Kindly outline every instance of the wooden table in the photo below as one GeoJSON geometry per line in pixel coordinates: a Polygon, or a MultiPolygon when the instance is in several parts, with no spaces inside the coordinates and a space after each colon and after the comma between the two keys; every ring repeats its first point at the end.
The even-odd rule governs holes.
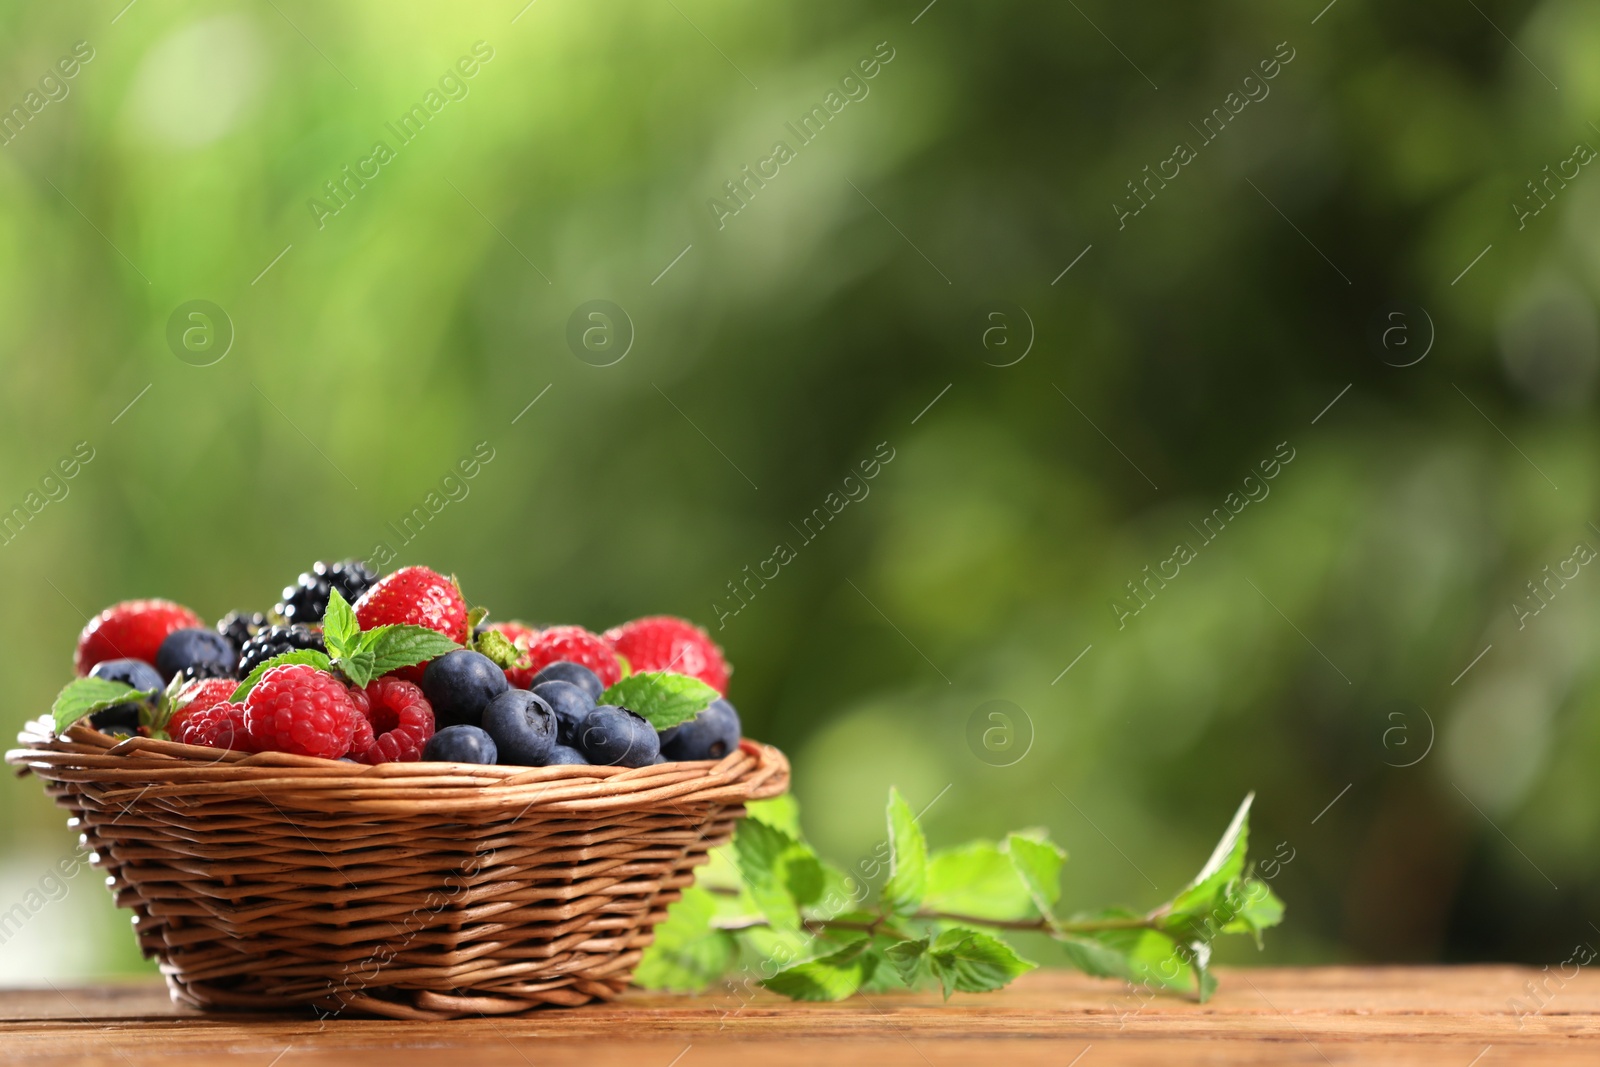
{"type": "Polygon", "coordinates": [[[160,983],[0,991],[0,1061],[36,1064],[248,1064],[254,1067],[420,1063],[656,1067],[775,1066],[866,1062],[874,1067],[1049,1064],[1059,1067],[1340,1064],[1496,1067],[1506,1064],[1600,1064],[1600,978],[1588,968],[1564,981],[1559,973],[1504,967],[1235,970],[1222,973],[1222,991],[1205,1006],[1165,997],[1142,1002],[1122,985],[1062,972],[1035,972],[1000,994],[956,996],[946,1005],[935,995],[880,995],[824,1005],[795,1004],[764,994],[745,1002],[733,995],[685,997],[635,993],[614,1004],[504,1018],[427,1023],[250,1015],[207,1015],[174,1008],[160,983]],[[1523,987],[1527,981],[1545,982],[1542,1011],[1523,987]],[[1529,1014],[1519,1015],[1511,1000],[1520,998],[1529,1014]]]}

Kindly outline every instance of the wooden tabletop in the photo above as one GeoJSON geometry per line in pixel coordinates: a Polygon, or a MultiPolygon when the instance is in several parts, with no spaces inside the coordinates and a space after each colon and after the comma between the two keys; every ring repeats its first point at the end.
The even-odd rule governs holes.
{"type": "Polygon", "coordinates": [[[827,1063],[868,1063],[874,1067],[1049,1064],[1058,1067],[1339,1064],[1492,1067],[1507,1064],[1600,1064],[1600,976],[1587,969],[1578,974],[1500,967],[1225,970],[1219,994],[1205,1006],[1165,997],[1143,1001],[1121,984],[1063,972],[1036,972],[1004,992],[982,995],[877,995],[836,1004],[794,1004],[763,993],[746,1001],[732,994],[691,997],[633,993],[617,1003],[521,1016],[426,1023],[192,1012],[172,1006],[159,982],[0,991],[0,1061],[35,1064],[202,1065],[225,1062],[264,1067],[427,1063],[607,1067],[781,1067],[827,1063]],[[1545,985],[1537,1000],[1524,985],[1529,981],[1545,985]]]}

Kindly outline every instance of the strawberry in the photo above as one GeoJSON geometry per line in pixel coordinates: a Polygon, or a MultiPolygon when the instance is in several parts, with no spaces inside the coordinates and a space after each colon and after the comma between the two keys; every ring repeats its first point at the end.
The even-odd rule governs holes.
{"type": "MultiPolygon", "coordinates": [[[[537,629],[518,621],[488,623],[486,629],[497,631],[507,638],[512,643],[519,653],[525,655],[533,638],[537,633],[537,629]]],[[[513,688],[527,689],[531,686],[532,678],[537,672],[537,668],[531,669],[517,666],[505,670],[508,681],[513,688]]]]}
{"type": "Polygon", "coordinates": [[[453,581],[426,567],[409,565],[382,578],[359,598],[353,607],[362,630],[390,624],[410,624],[432,629],[461,644],[468,641],[468,607],[458,588],[453,581]]]}
{"type": "Polygon", "coordinates": [[[621,678],[621,669],[614,649],[608,640],[579,626],[557,626],[542,630],[528,639],[528,678],[550,663],[561,661],[577,663],[594,672],[605,687],[614,684],[621,678]]]}
{"type": "Polygon", "coordinates": [[[636,671],[669,671],[695,677],[725,695],[730,671],[721,650],[704,630],[686,620],[669,616],[653,616],[636,620],[608,630],[603,635],[636,671]]]}
{"type": "Polygon", "coordinates": [[[204,627],[204,622],[191,609],[167,600],[147,599],[120,602],[104,610],[85,626],[79,636],[75,656],[75,668],[78,676],[86,676],[94,666],[102,661],[131,658],[154,664],[161,642],[174,630],[204,627]]]}

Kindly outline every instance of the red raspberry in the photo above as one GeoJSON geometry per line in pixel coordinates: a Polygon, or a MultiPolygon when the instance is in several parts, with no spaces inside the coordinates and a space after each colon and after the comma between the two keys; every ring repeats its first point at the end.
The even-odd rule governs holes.
{"type": "Polygon", "coordinates": [[[180,690],[176,701],[177,707],[168,722],[167,730],[169,737],[178,738],[185,719],[195,713],[222,703],[228,703],[239,684],[236,680],[219,678],[194,681],[187,684],[180,690]]]}
{"type": "Polygon", "coordinates": [[[343,684],[333,675],[305,664],[290,664],[268,670],[245,700],[245,723],[256,749],[337,759],[349,752],[360,714],[343,684]]]}
{"type": "MultiPolygon", "coordinates": [[[[530,643],[537,633],[536,629],[518,621],[488,623],[486,628],[500,633],[510,640],[520,654],[526,654],[530,643]]],[[[513,666],[505,671],[508,681],[513,688],[529,688],[536,670],[513,666]]]]}
{"type": "Polygon", "coordinates": [[[363,631],[388,624],[409,624],[430,628],[462,644],[467,643],[468,608],[459,590],[451,580],[426,567],[410,566],[398,570],[382,578],[359,598],[353,608],[363,631]]]}
{"type": "Polygon", "coordinates": [[[721,650],[704,630],[686,620],[669,616],[655,616],[638,619],[609,630],[603,634],[636,671],[669,671],[695,677],[725,695],[730,671],[721,650]]]}
{"type": "Polygon", "coordinates": [[[366,702],[364,722],[368,722],[365,746],[352,745],[351,756],[365,764],[420,760],[424,746],[434,733],[435,720],[431,706],[418,686],[390,675],[378,678],[368,685],[362,695],[366,702]]]}
{"type": "Polygon", "coordinates": [[[110,659],[131,658],[154,664],[160,644],[173,630],[204,627],[204,622],[191,609],[167,600],[147,599],[120,602],[104,610],[87,624],[80,633],[75,655],[75,668],[78,676],[86,676],[96,664],[110,659]]]}
{"type": "Polygon", "coordinates": [[[246,726],[246,706],[224,701],[188,712],[171,734],[175,741],[185,744],[243,751],[255,751],[255,746],[246,726]]]}
{"type": "Polygon", "coordinates": [[[596,674],[605,687],[614,684],[621,678],[621,669],[616,657],[616,651],[607,640],[579,626],[557,626],[540,631],[530,639],[528,648],[530,664],[528,671],[529,678],[550,663],[560,661],[574,662],[588,668],[596,674]]]}

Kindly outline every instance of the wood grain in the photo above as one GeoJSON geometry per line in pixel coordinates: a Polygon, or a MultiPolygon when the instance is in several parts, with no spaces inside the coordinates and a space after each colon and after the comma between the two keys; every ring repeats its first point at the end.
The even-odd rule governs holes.
{"type": "Polygon", "coordinates": [[[36,1064],[206,1065],[225,1062],[267,1067],[428,1063],[611,1067],[779,1067],[827,1062],[919,1067],[971,1064],[1107,1067],[1111,1065],[1410,1065],[1440,1067],[1600,1063],[1600,977],[1586,971],[1564,982],[1552,972],[1504,967],[1237,970],[1223,973],[1221,993],[1205,1006],[1165,997],[1142,1002],[1124,986],[1064,972],[1035,972],[997,995],[957,995],[944,1004],[936,994],[877,995],[836,1004],[794,1004],[766,994],[720,993],[689,997],[630,992],[614,1002],[516,1017],[419,1022],[252,1014],[203,1014],[173,1005],[160,983],[0,991],[0,1061],[36,1064]],[[1524,986],[1544,982],[1543,1010],[1524,986]]]}

